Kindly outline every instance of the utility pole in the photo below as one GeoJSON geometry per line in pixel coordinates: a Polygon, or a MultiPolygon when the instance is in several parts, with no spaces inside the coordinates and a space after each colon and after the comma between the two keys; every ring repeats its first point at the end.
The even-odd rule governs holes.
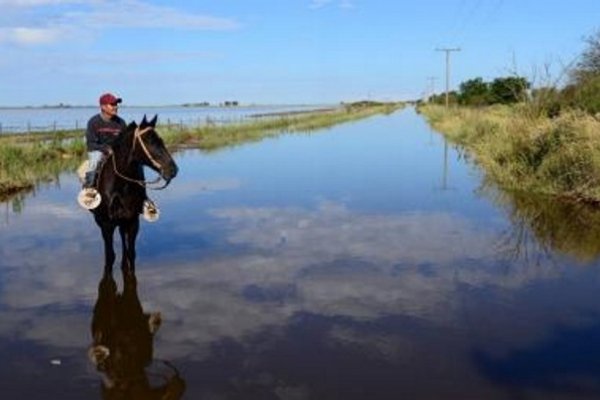
{"type": "Polygon", "coordinates": [[[453,52],[457,52],[461,50],[460,48],[437,48],[436,51],[444,51],[446,54],[446,93],[445,98],[446,104],[446,108],[448,108],[449,104],[449,91],[450,69],[450,53],[453,52]]]}
{"type": "Polygon", "coordinates": [[[428,89],[429,87],[429,94],[430,92],[428,99],[430,99],[435,93],[435,81],[437,78],[438,77],[431,76],[426,78],[429,82],[428,89]]]}

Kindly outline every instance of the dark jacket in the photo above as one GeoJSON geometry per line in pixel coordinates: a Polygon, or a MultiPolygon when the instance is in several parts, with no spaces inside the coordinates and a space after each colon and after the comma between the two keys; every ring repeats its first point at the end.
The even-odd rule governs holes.
{"type": "Polygon", "coordinates": [[[97,114],[88,121],[86,133],[86,137],[87,151],[99,151],[106,152],[108,147],[111,146],[118,137],[120,132],[126,128],[126,124],[124,120],[118,116],[114,116],[109,121],[102,118],[101,114],[97,114]]]}

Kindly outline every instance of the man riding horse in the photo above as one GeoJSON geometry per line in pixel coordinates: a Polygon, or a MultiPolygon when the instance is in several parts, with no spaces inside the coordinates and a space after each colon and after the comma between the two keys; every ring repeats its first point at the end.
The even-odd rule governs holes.
{"type": "MultiPolygon", "coordinates": [[[[100,112],[92,117],[88,122],[86,132],[86,143],[88,154],[88,167],[85,175],[82,192],[83,204],[85,208],[92,209],[96,208],[99,204],[100,197],[96,188],[96,180],[98,168],[107,158],[112,152],[112,145],[122,132],[127,126],[124,120],[118,116],[118,107],[123,100],[110,93],[105,93],[99,97],[100,112]]],[[[147,220],[151,221],[155,220],[158,215],[158,209],[153,201],[147,198],[144,204],[143,215],[147,220]]]]}

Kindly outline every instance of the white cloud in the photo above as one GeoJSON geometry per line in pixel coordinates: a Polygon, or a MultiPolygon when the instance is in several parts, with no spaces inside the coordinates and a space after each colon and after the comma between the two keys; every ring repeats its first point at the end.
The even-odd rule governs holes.
{"type": "Polygon", "coordinates": [[[145,62],[151,62],[155,63],[163,61],[170,62],[199,59],[211,59],[218,58],[219,54],[196,51],[144,51],[146,52],[134,51],[120,52],[116,52],[98,53],[80,56],[76,57],[81,61],[83,59],[88,62],[98,65],[133,64],[137,64],[145,62]]]}
{"type": "Polygon", "coordinates": [[[15,27],[13,28],[6,28],[0,29],[0,44],[2,42],[28,46],[54,43],[59,41],[63,37],[65,32],[59,28],[42,28],[20,27],[15,27]]]}
{"type": "Polygon", "coordinates": [[[336,2],[333,0],[311,0],[311,4],[310,2],[309,7],[311,9],[320,9],[325,7],[331,4],[337,4],[338,7],[342,9],[351,9],[356,8],[351,0],[340,0],[336,2]]]}
{"type": "Polygon", "coordinates": [[[314,9],[318,9],[322,8],[328,4],[332,2],[332,0],[312,0],[309,6],[309,8],[314,9]]]}
{"type": "Polygon", "coordinates": [[[150,29],[197,30],[232,30],[240,27],[236,19],[193,13],[167,6],[160,6],[137,0],[126,0],[117,2],[70,0],[0,0],[0,5],[6,8],[1,23],[4,27],[0,31],[0,42],[10,43],[18,45],[36,45],[57,43],[65,39],[75,39],[109,29],[126,29],[133,28],[150,29]]]}
{"type": "Polygon", "coordinates": [[[70,21],[79,21],[84,26],[98,29],[115,28],[159,28],[213,30],[225,30],[234,29],[239,26],[235,20],[228,18],[223,18],[184,12],[171,7],[159,6],[136,0],[128,0],[114,4],[98,3],[91,11],[81,12],[73,12],[66,15],[70,21]]]}
{"type": "Polygon", "coordinates": [[[339,8],[347,9],[351,9],[355,8],[355,5],[349,0],[341,0],[339,6],[341,7],[339,8]]]}
{"type": "Polygon", "coordinates": [[[31,7],[52,5],[65,4],[84,3],[86,0],[0,0],[0,6],[13,7],[31,7]]]}

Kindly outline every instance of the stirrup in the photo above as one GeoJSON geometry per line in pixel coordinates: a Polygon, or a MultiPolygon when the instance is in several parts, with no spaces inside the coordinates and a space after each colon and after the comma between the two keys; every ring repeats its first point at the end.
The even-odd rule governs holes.
{"type": "Polygon", "coordinates": [[[143,204],[143,210],[142,214],[144,219],[149,222],[154,222],[158,220],[160,215],[160,211],[156,205],[152,200],[148,199],[146,199],[143,204]]]}
{"type": "Polygon", "coordinates": [[[101,195],[96,189],[92,188],[83,188],[78,195],[77,200],[80,206],[88,210],[92,210],[98,207],[101,202],[101,195]]]}

